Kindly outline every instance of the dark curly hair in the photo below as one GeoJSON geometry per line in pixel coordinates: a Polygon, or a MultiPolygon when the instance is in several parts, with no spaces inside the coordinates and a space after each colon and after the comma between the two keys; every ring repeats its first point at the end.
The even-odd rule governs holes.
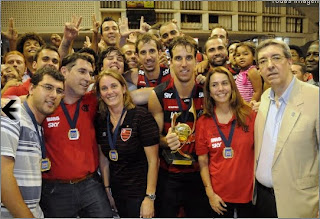
{"type": "Polygon", "coordinates": [[[30,39],[33,40],[37,41],[39,43],[40,47],[46,44],[44,40],[37,34],[33,32],[29,32],[31,33],[26,33],[20,36],[17,41],[17,51],[21,52],[23,55],[23,47],[25,42],[30,39]]]}

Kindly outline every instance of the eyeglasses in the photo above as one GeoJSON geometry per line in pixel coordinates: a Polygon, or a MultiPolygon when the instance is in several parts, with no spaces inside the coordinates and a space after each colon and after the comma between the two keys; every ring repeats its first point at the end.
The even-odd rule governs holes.
{"type": "Polygon", "coordinates": [[[60,88],[56,88],[56,89],[55,88],[55,87],[53,85],[47,84],[42,85],[38,84],[38,85],[42,87],[49,93],[53,92],[54,89],[57,90],[56,91],[57,95],[62,95],[64,94],[64,90],[60,88]]]}
{"type": "MultiPolygon", "coordinates": [[[[270,59],[273,64],[280,64],[283,59],[284,57],[285,59],[285,56],[279,55],[273,55],[270,59]]],[[[260,58],[262,59],[258,60],[259,67],[262,68],[263,68],[267,66],[269,62],[269,58],[260,58]]]]}

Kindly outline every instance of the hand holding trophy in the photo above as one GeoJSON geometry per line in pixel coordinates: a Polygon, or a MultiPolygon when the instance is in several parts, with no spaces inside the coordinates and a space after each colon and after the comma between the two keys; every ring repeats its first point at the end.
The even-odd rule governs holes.
{"type": "Polygon", "coordinates": [[[171,129],[166,138],[167,138],[168,145],[170,145],[170,150],[163,150],[163,155],[165,159],[168,164],[181,165],[191,165],[195,161],[193,157],[189,154],[181,150],[183,149],[183,148],[186,144],[191,142],[190,139],[192,139],[195,126],[196,114],[194,106],[192,100],[192,104],[190,109],[187,113],[191,112],[193,114],[194,120],[193,124],[193,128],[191,129],[189,125],[185,123],[183,123],[179,122],[176,126],[176,121],[182,114],[181,112],[175,113],[173,115],[171,122],[171,129]],[[179,143],[177,140],[178,137],[179,143]]]}

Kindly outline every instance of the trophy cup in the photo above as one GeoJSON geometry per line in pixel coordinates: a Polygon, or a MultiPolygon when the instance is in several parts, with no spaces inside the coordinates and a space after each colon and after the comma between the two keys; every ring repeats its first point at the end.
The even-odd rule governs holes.
{"type": "Polygon", "coordinates": [[[169,149],[163,149],[162,154],[168,164],[181,165],[192,165],[195,161],[195,160],[191,155],[187,153],[182,151],[183,148],[186,144],[191,143],[194,138],[193,133],[195,128],[196,114],[195,108],[193,102],[191,98],[192,103],[191,107],[187,113],[191,112],[193,114],[194,118],[193,128],[191,129],[189,125],[185,123],[181,123],[179,122],[176,126],[176,121],[178,117],[182,114],[181,112],[177,113],[174,113],[171,122],[171,127],[173,132],[177,134],[181,145],[178,149],[173,151],[169,149]]]}

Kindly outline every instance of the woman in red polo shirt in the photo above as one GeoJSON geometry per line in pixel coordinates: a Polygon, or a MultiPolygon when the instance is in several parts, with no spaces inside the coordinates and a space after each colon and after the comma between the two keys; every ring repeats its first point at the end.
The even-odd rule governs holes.
{"type": "Polygon", "coordinates": [[[198,119],[196,129],[196,152],[199,157],[200,171],[201,175],[211,207],[214,211],[216,217],[234,217],[236,212],[237,217],[252,217],[253,210],[251,201],[253,192],[254,168],[254,133],[253,135],[255,114],[250,107],[244,101],[241,97],[231,73],[225,67],[216,67],[209,71],[207,75],[204,91],[204,114],[198,119]]]}

